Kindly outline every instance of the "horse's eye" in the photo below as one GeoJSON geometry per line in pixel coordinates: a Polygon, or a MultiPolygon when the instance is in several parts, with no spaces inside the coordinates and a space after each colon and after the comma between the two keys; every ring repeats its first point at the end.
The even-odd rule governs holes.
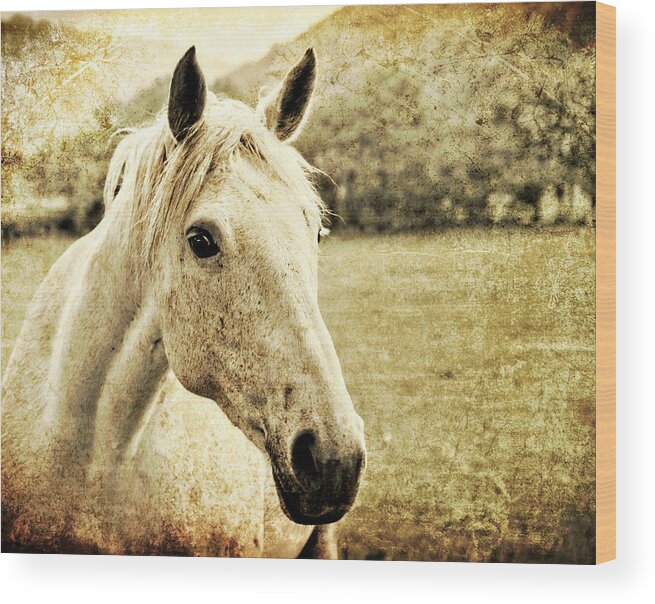
{"type": "Polygon", "coordinates": [[[318,243],[320,244],[322,238],[322,234],[321,233],[322,229],[319,229],[317,239],[318,243]]]}
{"type": "Polygon", "coordinates": [[[220,251],[218,246],[209,232],[203,229],[197,228],[191,228],[187,234],[187,240],[194,254],[199,258],[206,258],[214,256],[220,251]]]}

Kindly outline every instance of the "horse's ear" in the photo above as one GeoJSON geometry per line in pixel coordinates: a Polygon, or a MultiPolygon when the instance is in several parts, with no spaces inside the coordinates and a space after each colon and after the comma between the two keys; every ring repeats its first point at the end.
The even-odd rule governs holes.
{"type": "Polygon", "coordinates": [[[204,76],[196,59],[195,46],[192,46],[179,61],[174,71],[171,83],[168,104],[168,120],[171,131],[177,141],[181,142],[189,130],[201,119],[206,100],[206,85],[204,76]]]}
{"type": "Polygon", "coordinates": [[[300,127],[307,110],[314,88],[316,72],[316,57],[312,48],[308,48],[304,55],[296,65],[289,71],[281,85],[259,102],[258,112],[262,113],[267,127],[277,135],[280,140],[285,141],[290,140],[299,133],[300,127]]]}

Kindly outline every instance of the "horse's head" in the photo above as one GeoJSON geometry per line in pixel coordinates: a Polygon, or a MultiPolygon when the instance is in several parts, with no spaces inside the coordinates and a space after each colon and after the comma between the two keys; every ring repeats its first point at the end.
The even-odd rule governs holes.
{"type": "Polygon", "coordinates": [[[354,410],[332,341],[320,312],[317,295],[318,248],[322,233],[322,205],[308,179],[309,166],[288,143],[300,127],[314,87],[315,57],[311,48],[277,88],[254,110],[234,101],[218,100],[208,93],[192,47],[180,61],[173,75],[168,108],[169,138],[166,163],[169,172],[170,204],[189,193],[184,187],[197,187],[189,206],[170,225],[157,248],[156,288],[161,304],[161,331],[167,358],[176,377],[189,391],[215,400],[238,428],[269,455],[279,496],[288,518],[305,525],[338,521],[354,502],[365,461],[363,422],[354,410]],[[179,176],[195,162],[203,166],[200,181],[195,173],[179,176]],[[208,156],[207,165],[196,159],[208,156]]]}

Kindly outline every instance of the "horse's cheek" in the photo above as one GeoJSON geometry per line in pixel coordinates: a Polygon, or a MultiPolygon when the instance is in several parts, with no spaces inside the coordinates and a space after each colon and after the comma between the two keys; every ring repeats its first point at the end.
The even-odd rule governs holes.
{"type": "Polygon", "coordinates": [[[188,271],[182,262],[176,270],[171,270],[162,280],[162,307],[161,326],[169,364],[180,383],[188,390],[200,396],[213,398],[216,390],[217,359],[219,355],[217,334],[225,324],[216,306],[217,292],[215,283],[206,279],[204,275],[188,271]]]}

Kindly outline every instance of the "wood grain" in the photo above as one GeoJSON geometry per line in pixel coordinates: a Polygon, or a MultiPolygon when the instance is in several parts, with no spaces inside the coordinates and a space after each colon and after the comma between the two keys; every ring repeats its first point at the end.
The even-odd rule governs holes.
{"type": "Polygon", "coordinates": [[[600,563],[614,559],[616,555],[616,326],[616,141],[616,8],[596,2],[596,38],[597,58],[596,77],[597,109],[596,138],[596,385],[596,562],[600,563]]]}

